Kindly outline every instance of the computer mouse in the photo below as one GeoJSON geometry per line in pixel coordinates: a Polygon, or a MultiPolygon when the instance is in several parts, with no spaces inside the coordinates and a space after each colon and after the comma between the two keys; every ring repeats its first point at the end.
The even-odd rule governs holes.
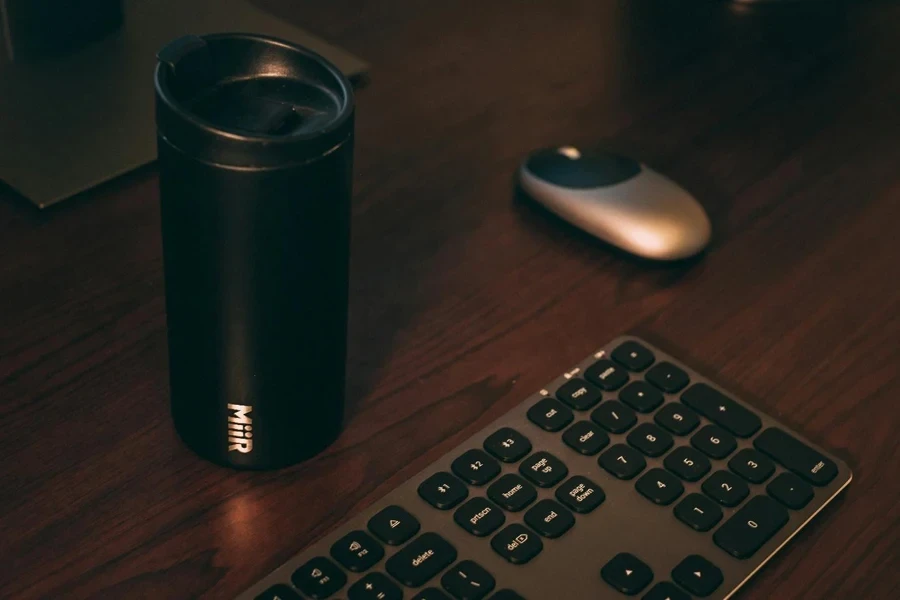
{"type": "Polygon", "coordinates": [[[631,254],[654,260],[677,260],[695,255],[708,244],[711,234],[710,220],[702,207],[694,197],[676,183],[635,160],[617,155],[565,146],[538,150],[529,155],[520,167],[518,174],[519,185],[526,194],[563,219],[594,236],[631,254]]]}

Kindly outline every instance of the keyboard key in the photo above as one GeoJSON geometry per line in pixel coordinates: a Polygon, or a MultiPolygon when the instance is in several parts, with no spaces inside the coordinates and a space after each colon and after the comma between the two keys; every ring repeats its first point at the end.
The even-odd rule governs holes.
{"type": "Polygon", "coordinates": [[[574,418],[572,411],[554,398],[546,397],[539,401],[528,410],[527,415],[532,422],[546,431],[559,431],[570,423],[574,418]]]}
{"type": "Polygon", "coordinates": [[[633,555],[626,553],[621,553],[612,558],[601,570],[601,576],[611,586],[622,593],[629,595],[637,594],[653,580],[653,573],[648,566],[633,555]]]}
{"type": "Polygon", "coordinates": [[[736,506],[746,498],[749,493],[749,488],[744,481],[729,471],[717,471],[704,481],[701,487],[703,492],[721,504],[728,507],[732,507],[736,506]]]}
{"type": "Polygon", "coordinates": [[[382,573],[374,572],[367,575],[352,585],[348,590],[348,600],[402,600],[403,596],[402,590],[382,573]]]}
{"type": "Polygon", "coordinates": [[[307,596],[319,600],[327,598],[342,588],[347,582],[346,576],[342,570],[330,560],[324,557],[316,557],[306,563],[294,572],[291,579],[294,586],[307,596]]]}
{"type": "Polygon", "coordinates": [[[468,532],[476,536],[482,537],[492,533],[504,524],[505,518],[503,513],[498,507],[482,497],[474,497],[463,504],[454,513],[454,521],[468,532]]]}
{"type": "Polygon", "coordinates": [[[650,412],[663,403],[664,397],[658,390],[647,383],[643,381],[632,381],[619,392],[619,399],[623,402],[639,412],[646,413],[650,412]]]}
{"type": "Polygon", "coordinates": [[[604,431],[591,421],[578,421],[563,433],[563,439],[566,444],[578,452],[585,455],[595,455],[609,443],[609,438],[605,431],[604,431]]]}
{"type": "Polygon", "coordinates": [[[723,582],[723,575],[720,569],[701,556],[697,555],[691,555],[686,558],[673,569],[671,575],[674,581],[695,595],[705,597],[713,593],[723,582]]]}
{"type": "Polygon", "coordinates": [[[695,530],[703,532],[708,531],[719,522],[723,514],[721,509],[712,500],[698,493],[694,493],[687,496],[675,507],[674,514],[681,521],[695,530]]]}
{"type": "Polygon", "coordinates": [[[774,500],[766,496],[755,496],[740,509],[714,533],[713,539],[716,544],[731,555],[740,559],[749,558],[779,530],[788,522],[789,516],[787,510],[774,500]]]}
{"type": "Polygon", "coordinates": [[[422,585],[456,560],[457,553],[454,547],[436,533],[425,532],[388,559],[384,565],[389,574],[403,584],[409,587],[417,587],[422,585]]]}
{"type": "Polygon", "coordinates": [[[761,426],[761,422],[758,416],[705,383],[699,383],[694,385],[682,394],[681,399],[683,403],[735,435],[746,438],[754,434],[761,426]]]}
{"type": "Polygon", "coordinates": [[[646,462],[642,455],[628,446],[622,444],[618,444],[611,447],[599,456],[598,464],[617,478],[625,480],[632,479],[646,467],[646,462]]]}
{"type": "Polygon", "coordinates": [[[572,408],[578,410],[585,410],[594,406],[601,400],[602,394],[600,390],[594,385],[579,378],[573,378],[565,383],[557,390],[556,394],[557,398],[572,408]]]}
{"type": "Polygon", "coordinates": [[[412,600],[452,600],[444,592],[436,588],[426,588],[413,597],[412,600]]]}
{"type": "Polygon", "coordinates": [[[629,408],[617,401],[608,401],[600,404],[598,408],[591,413],[591,419],[598,424],[607,430],[613,433],[623,433],[632,427],[636,422],[636,418],[634,412],[629,408]]]}
{"type": "Polygon", "coordinates": [[[570,511],[554,500],[546,499],[540,501],[527,511],[524,516],[524,522],[541,535],[550,538],[557,538],[570,529],[575,523],[575,518],[570,511]]]}
{"type": "Polygon", "coordinates": [[[671,403],[666,405],[655,414],[654,419],[660,426],[677,435],[686,435],[695,429],[700,423],[699,417],[691,410],[678,403],[671,403]]]}
{"type": "Polygon", "coordinates": [[[369,530],[385,543],[391,545],[400,545],[406,542],[419,531],[420,525],[417,519],[401,507],[394,505],[385,508],[370,519],[368,523],[369,530]]]}
{"type": "Polygon", "coordinates": [[[626,439],[628,443],[642,452],[647,455],[653,457],[661,456],[674,444],[671,436],[656,425],[651,423],[643,423],[630,432],[626,439]]]}
{"type": "Polygon", "coordinates": [[[837,467],[833,462],[799,440],[776,428],[767,428],[754,441],[755,447],[788,469],[799,475],[809,482],[817,486],[827,485],[837,474],[837,467]]]}
{"type": "Polygon", "coordinates": [[[501,469],[499,463],[482,450],[478,449],[470,449],[452,462],[451,468],[454,473],[464,481],[473,485],[483,485],[491,480],[499,474],[501,469]]]}
{"type": "Polygon", "coordinates": [[[509,463],[516,462],[531,452],[532,446],[529,440],[523,435],[512,428],[504,427],[499,430],[487,438],[484,443],[484,448],[497,459],[509,463]]]}
{"type": "Polygon", "coordinates": [[[276,584],[255,597],[255,600],[302,600],[302,598],[290,587],[284,584],[276,584]]]}
{"type": "Polygon", "coordinates": [[[686,372],[673,364],[668,362],[661,362],[652,367],[645,375],[646,380],[661,390],[668,393],[673,393],[677,392],[686,386],[689,382],[689,378],[686,372]]]}
{"type": "Polygon", "coordinates": [[[814,496],[814,492],[811,486],[792,473],[785,472],[776,477],[766,488],[768,494],[789,508],[796,510],[803,509],[814,496]]]}
{"type": "Polygon", "coordinates": [[[513,591],[508,589],[504,589],[499,591],[488,600],[526,600],[521,596],[513,591]]]}
{"type": "Polygon", "coordinates": [[[692,445],[696,448],[712,458],[719,459],[725,458],[736,449],[736,441],[730,434],[718,426],[712,425],[707,425],[698,431],[691,439],[692,445]]]}
{"type": "Polygon", "coordinates": [[[538,536],[520,524],[514,523],[499,532],[491,541],[492,548],[502,557],[513,564],[525,564],[539,554],[543,548],[543,544],[538,536]]]}
{"type": "Polygon", "coordinates": [[[564,463],[548,452],[541,451],[533,454],[520,465],[519,472],[533,483],[541,487],[551,487],[567,476],[568,470],[564,463]]]}
{"type": "Polygon", "coordinates": [[[368,570],[384,557],[384,551],[380,544],[364,531],[358,530],[349,533],[333,544],[331,548],[332,557],[349,570],[355,572],[362,572],[368,570]]]}
{"type": "Polygon", "coordinates": [[[644,370],[654,362],[655,358],[651,351],[647,349],[639,343],[632,341],[626,341],[618,346],[611,354],[612,359],[623,366],[628,370],[638,372],[644,370]]]}
{"type": "Polygon", "coordinates": [[[576,512],[581,514],[585,514],[589,513],[599,506],[605,499],[605,494],[599,486],[587,478],[582,476],[574,476],[559,487],[556,491],[556,498],[564,504],[576,512]]]}
{"type": "Polygon", "coordinates": [[[588,381],[601,388],[602,390],[611,391],[618,389],[627,382],[629,378],[627,373],[620,367],[611,361],[607,360],[600,360],[585,370],[585,376],[588,381]]]}
{"type": "Polygon", "coordinates": [[[674,585],[673,583],[664,581],[656,584],[642,598],[642,600],[691,600],[690,596],[674,585]]]}
{"type": "Polygon", "coordinates": [[[443,510],[449,510],[458,504],[468,496],[468,489],[464,484],[448,472],[438,472],[431,476],[419,485],[418,492],[423,499],[434,507],[443,510]]]}
{"type": "Polygon", "coordinates": [[[664,461],[664,466],[670,471],[686,481],[697,481],[703,477],[710,470],[711,466],[709,460],[702,454],[693,448],[685,446],[677,448],[667,456],[664,461]]]}
{"type": "Polygon", "coordinates": [[[775,466],[768,458],[757,451],[749,448],[744,448],[732,457],[728,464],[730,469],[751,483],[761,483],[768,479],[775,470],[775,466]]]}
{"type": "Polygon", "coordinates": [[[457,600],[481,600],[495,588],[495,580],[486,570],[476,563],[470,560],[466,560],[457,564],[446,572],[441,579],[442,586],[457,600]]]}
{"type": "Polygon", "coordinates": [[[536,499],[537,495],[536,489],[529,483],[516,474],[505,474],[488,488],[487,493],[488,497],[504,509],[513,512],[517,512],[523,509],[536,499]]]}
{"type": "Polygon", "coordinates": [[[643,475],[637,482],[635,486],[638,491],[644,496],[656,504],[661,505],[666,505],[670,504],[684,492],[683,486],[679,480],[668,472],[658,468],[654,468],[643,475]]]}

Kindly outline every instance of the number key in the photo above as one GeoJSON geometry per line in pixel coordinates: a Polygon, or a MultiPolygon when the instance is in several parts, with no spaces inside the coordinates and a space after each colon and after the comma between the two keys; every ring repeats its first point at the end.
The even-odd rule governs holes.
{"type": "Polygon", "coordinates": [[[483,485],[495,477],[500,473],[500,464],[481,449],[473,449],[467,451],[451,463],[452,472],[468,483],[475,485],[483,485]]]}
{"type": "Polygon", "coordinates": [[[643,423],[633,430],[627,437],[628,443],[642,452],[647,455],[653,457],[661,456],[672,446],[673,442],[672,437],[667,433],[657,426],[651,423],[643,423]]]}
{"type": "Polygon", "coordinates": [[[509,463],[516,462],[531,452],[532,446],[529,440],[523,435],[517,431],[508,427],[504,427],[488,437],[484,443],[484,448],[497,459],[509,463]]]}
{"type": "Polygon", "coordinates": [[[737,506],[749,493],[749,489],[745,482],[731,472],[725,471],[717,471],[704,481],[701,487],[704,492],[722,505],[730,507],[737,506]]]}
{"type": "Polygon", "coordinates": [[[709,531],[722,517],[722,510],[708,498],[698,493],[694,493],[687,496],[675,507],[674,514],[681,521],[695,530],[702,532],[709,531]]]}
{"type": "Polygon", "coordinates": [[[691,410],[678,403],[669,403],[660,409],[656,414],[654,418],[658,425],[677,435],[686,435],[695,429],[700,423],[699,417],[691,410]]]}
{"type": "Polygon", "coordinates": [[[771,460],[759,452],[753,449],[745,448],[732,457],[728,464],[730,469],[751,483],[761,483],[768,479],[774,471],[775,467],[771,460]]]}
{"type": "Polygon", "coordinates": [[[617,478],[625,480],[632,479],[646,467],[646,462],[642,455],[628,446],[622,444],[618,444],[611,447],[599,456],[598,464],[617,478]]]}
{"type": "Polygon", "coordinates": [[[680,481],[671,474],[661,469],[656,468],[650,470],[639,479],[636,484],[636,488],[640,493],[653,502],[660,505],[666,505],[670,504],[683,493],[684,489],[680,481]]]}
{"type": "Polygon", "coordinates": [[[687,481],[697,481],[703,477],[710,470],[711,466],[710,461],[702,454],[693,448],[685,446],[676,449],[665,458],[664,465],[667,469],[687,481]]]}
{"type": "Polygon", "coordinates": [[[700,430],[690,439],[693,446],[714,459],[721,459],[726,457],[734,451],[736,447],[736,441],[730,434],[719,427],[714,425],[707,425],[700,430]]]}

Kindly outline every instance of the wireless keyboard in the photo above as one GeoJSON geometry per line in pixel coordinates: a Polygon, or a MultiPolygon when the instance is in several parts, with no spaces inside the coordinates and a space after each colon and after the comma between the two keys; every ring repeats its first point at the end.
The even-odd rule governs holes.
{"type": "Polygon", "coordinates": [[[298,598],[362,600],[500,600],[613,599],[638,595],[645,600],[683,600],[695,597],[728,599],[851,481],[852,474],[845,463],[646,342],[630,336],[612,341],[342,526],[314,544],[243,593],[240,599],[294,600],[298,598]]]}

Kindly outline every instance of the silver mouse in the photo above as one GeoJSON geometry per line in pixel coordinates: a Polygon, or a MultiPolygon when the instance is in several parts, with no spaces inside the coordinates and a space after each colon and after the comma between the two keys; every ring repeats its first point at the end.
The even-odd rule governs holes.
{"type": "Polygon", "coordinates": [[[565,147],[538,150],[527,157],[519,169],[519,184],[525,193],[563,219],[596,237],[625,251],[648,259],[663,260],[683,259],[699,253],[708,243],[711,235],[711,224],[705,211],[696,199],[674,182],[637,161],[620,156],[565,147]]]}

